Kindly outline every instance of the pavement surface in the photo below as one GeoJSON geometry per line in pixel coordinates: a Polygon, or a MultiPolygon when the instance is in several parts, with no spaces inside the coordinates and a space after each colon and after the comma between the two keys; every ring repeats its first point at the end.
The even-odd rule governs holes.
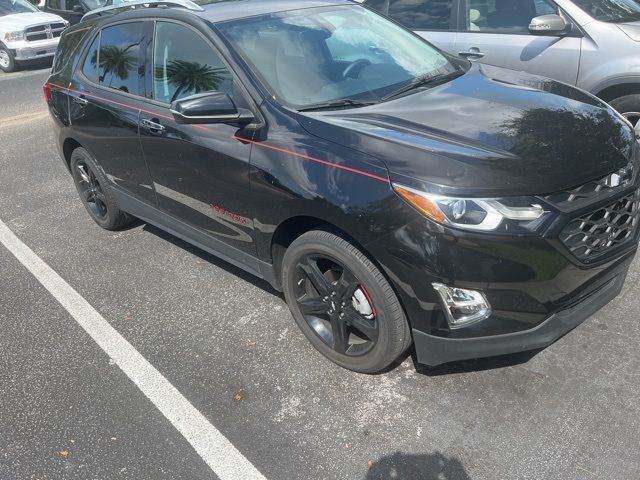
{"type": "MultiPolygon", "coordinates": [[[[268,479],[447,480],[488,479],[640,479],[640,294],[640,266],[636,260],[621,296],[553,346],[536,353],[457,363],[435,369],[416,368],[410,356],[387,374],[368,376],[348,372],[323,359],[300,334],[281,296],[263,282],[143,222],[118,232],[101,231],[90,219],[78,199],[71,179],[56,151],[41,88],[49,72],[38,68],[0,76],[0,220],[68,283],[155,368],[268,479]]],[[[192,445],[13,255],[0,244],[0,480],[51,479],[218,479],[192,445]]]]}

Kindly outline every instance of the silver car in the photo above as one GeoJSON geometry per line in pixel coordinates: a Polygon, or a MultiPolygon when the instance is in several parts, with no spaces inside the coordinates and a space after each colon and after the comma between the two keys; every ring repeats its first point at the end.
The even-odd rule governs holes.
{"type": "Polygon", "coordinates": [[[640,0],[365,0],[364,4],[411,28],[441,49],[469,59],[553,78],[589,91],[608,102],[636,125],[640,119],[640,0]]]}

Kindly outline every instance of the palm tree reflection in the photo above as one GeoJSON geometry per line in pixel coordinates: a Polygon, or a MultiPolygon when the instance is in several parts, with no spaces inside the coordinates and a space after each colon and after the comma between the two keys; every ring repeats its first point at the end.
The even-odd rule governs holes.
{"type": "Polygon", "coordinates": [[[197,62],[192,62],[180,60],[172,60],[166,66],[157,66],[155,69],[155,78],[165,80],[176,88],[170,100],[171,103],[185,94],[195,94],[208,91],[217,90],[219,86],[228,74],[226,68],[222,67],[212,67],[206,64],[203,65],[197,62]]]}

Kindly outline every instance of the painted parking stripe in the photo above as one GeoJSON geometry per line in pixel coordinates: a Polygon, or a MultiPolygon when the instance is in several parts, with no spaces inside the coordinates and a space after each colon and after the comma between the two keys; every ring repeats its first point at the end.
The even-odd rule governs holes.
{"type": "Polygon", "coordinates": [[[122,336],[72,287],[26,245],[0,220],[0,241],[17,259],[50,293],[135,384],[185,438],[218,477],[222,480],[266,480],[264,476],[239,452],[229,440],[220,432],[151,364],[122,336]]]}

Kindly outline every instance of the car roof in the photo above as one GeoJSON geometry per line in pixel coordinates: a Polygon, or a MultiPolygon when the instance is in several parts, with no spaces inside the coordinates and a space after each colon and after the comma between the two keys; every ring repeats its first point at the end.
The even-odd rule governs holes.
{"type": "Polygon", "coordinates": [[[350,0],[306,0],[302,1],[298,0],[221,0],[206,4],[201,2],[197,2],[205,10],[201,12],[192,12],[197,15],[213,23],[221,22],[243,18],[268,14],[309,8],[342,5],[358,5],[350,0]]]}

